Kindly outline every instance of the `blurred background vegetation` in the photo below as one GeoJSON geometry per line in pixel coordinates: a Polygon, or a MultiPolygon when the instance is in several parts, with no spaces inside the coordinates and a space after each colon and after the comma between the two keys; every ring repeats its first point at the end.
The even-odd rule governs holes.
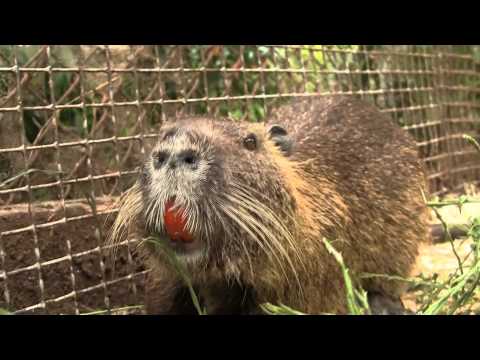
{"type": "MultiPolygon", "coordinates": [[[[41,68],[49,65],[55,68],[72,68],[82,64],[86,67],[103,69],[109,61],[111,68],[162,68],[172,70],[159,76],[152,72],[137,79],[133,76],[118,74],[112,78],[116,101],[131,101],[136,99],[136,88],[147,89],[150,81],[152,88],[161,87],[158,92],[165,100],[216,98],[228,96],[235,98],[244,95],[257,96],[261,98],[240,101],[222,101],[213,109],[217,114],[230,116],[236,119],[262,120],[266,114],[265,102],[271,103],[261,97],[265,94],[275,100],[274,95],[325,93],[332,92],[358,92],[364,90],[419,88],[429,84],[428,75],[418,76],[408,71],[434,71],[434,61],[427,57],[406,56],[406,54],[436,54],[441,46],[423,45],[313,45],[302,47],[234,46],[181,46],[111,47],[109,57],[104,46],[51,46],[47,55],[47,48],[38,45],[16,47],[0,45],[0,67],[14,66],[16,55],[19,67],[41,68]],[[180,69],[196,69],[209,68],[203,73],[184,72],[180,69]],[[259,68],[268,70],[264,72],[248,71],[259,68]],[[405,70],[406,74],[387,72],[405,70]],[[387,52],[383,56],[376,52],[387,52]],[[275,69],[286,71],[277,73],[275,69]],[[160,79],[164,84],[157,84],[160,79]]],[[[28,81],[27,91],[22,94],[24,105],[46,106],[55,99],[58,104],[78,103],[81,96],[79,84],[78,73],[65,71],[52,73],[47,72],[35,73],[28,81]]],[[[84,109],[67,109],[60,112],[59,121],[63,126],[76,129],[80,135],[91,129],[94,115],[92,109],[88,107],[84,109]],[[85,112],[88,127],[83,126],[85,112]]],[[[85,103],[102,103],[102,99],[109,90],[107,86],[99,86],[109,79],[100,70],[96,76],[86,76],[84,80],[86,90],[85,103]]],[[[410,94],[389,96],[379,94],[371,97],[383,108],[401,107],[402,102],[406,105],[414,105],[422,100],[410,94]]],[[[45,121],[38,112],[29,110],[24,113],[25,134],[32,143],[45,121]]],[[[474,60],[480,60],[480,46],[457,46],[443,46],[448,54],[471,55],[474,60]]],[[[0,102],[15,86],[15,77],[3,71],[0,75],[0,102]]],[[[199,114],[208,112],[208,101],[197,101],[186,107],[191,112],[199,114]]],[[[479,86],[480,77],[465,79],[464,85],[475,87],[479,86]]],[[[397,114],[401,125],[407,123],[401,113],[397,114]]]]}
{"type": "MultiPolygon", "coordinates": [[[[480,94],[480,46],[438,45],[343,45],[265,46],[212,45],[168,46],[1,46],[0,52],[0,98],[0,148],[18,147],[23,143],[35,145],[53,144],[57,139],[60,143],[72,143],[90,139],[96,140],[154,134],[164,121],[188,114],[210,114],[230,117],[236,120],[262,121],[273,107],[293,97],[345,93],[366,98],[391,115],[393,119],[412,133],[420,144],[421,156],[427,157],[451,150],[447,142],[429,142],[434,138],[445,136],[446,128],[439,119],[478,116],[480,108],[472,104],[478,103],[480,94]],[[16,107],[21,97],[24,112],[2,110],[16,107]],[[29,70],[15,73],[15,65],[29,70]],[[427,123],[438,124],[427,127],[418,126],[427,123]],[[62,108],[54,111],[52,103],[62,108]]],[[[138,163],[137,156],[149,142],[143,138],[141,144],[136,141],[113,141],[95,147],[75,146],[62,148],[60,157],[53,149],[28,152],[26,162],[18,155],[0,156],[4,174],[17,172],[36,165],[46,171],[56,171],[58,159],[62,164],[63,179],[70,180],[90,174],[99,175],[108,173],[115,169],[131,172],[138,163]]],[[[106,179],[99,188],[95,187],[94,194],[113,194],[129,184],[106,179]]],[[[451,131],[478,132],[478,121],[467,124],[462,122],[449,124],[451,131]]],[[[51,173],[32,174],[32,184],[42,184],[57,178],[51,173]]],[[[37,190],[36,196],[48,198],[47,190],[37,190]]],[[[76,185],[71,185],[67,194],[74,194],[76,185]]],[[[431,164],[431,172],[439,171],[439,166],[431,164]]],[[[20,186],[21,180],[8,186],[20,186]]]]}

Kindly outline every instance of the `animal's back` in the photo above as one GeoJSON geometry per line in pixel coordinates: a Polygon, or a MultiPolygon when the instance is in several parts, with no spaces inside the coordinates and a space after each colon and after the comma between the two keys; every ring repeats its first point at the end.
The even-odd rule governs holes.
{"type": "Polygon", "coordinates": [[[292,160],[302,161],[314,159],[316,165],[330,171],[328,175],[340,186],[351,188],[352,192],[357,192],[373,182],[377,186],[379,191],[387,190],[393,186],[400,188],[411,186],[404,178],[423,174],[423,168],[413,139],[387,116],[368,103],[352,97],[327,97],[323,98],[301,100],[280,108],[268,122],[278,123],[286,127],[293,142],[292,160]],[[400,169],[403,174],[397,174],[400,169]],[[380,173],[384,176],[379,178],[380,173]]]}
{"type": "MultiPolygon", "coordinates": [[[[278,109],[269,120],[270,124],[280,124],[287,128],[293,143],[291,159],[299,163],[303,173],[307,174],[314,189],[310,192],[319,221],[332,215],[333,226],[318,235],[317,241],[327,234],[338,238],[335,247],[342,252],[347,263],[356,273],[374,273],[408,277],[416,259],[419,243],[428,238],[428,217],[422,194],[427,189],[422,163],[419,158],[414,140],[387,116],[368,103],[351,97],[328,97],[311,100],[302,100],[278,109]],[[324,193],[323,184],[324,179],[334,186],[330,196],[318,196],[324,193]],[[339,211],[339,203],[344,208],[339,211]]],[[[369,291],[386,293],[394,297],[400,295],[403,287],[384,280],[365,280],[362,285],[369,291]]]]}

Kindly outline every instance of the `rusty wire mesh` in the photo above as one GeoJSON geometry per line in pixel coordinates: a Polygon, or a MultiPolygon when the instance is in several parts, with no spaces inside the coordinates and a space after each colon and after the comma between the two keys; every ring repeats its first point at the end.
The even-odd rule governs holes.
{"type": "Polygon", "coordinates": [[[248,121],[261,121],[274,106],[293,97],[344,94],[362,97],[374,103],[414,136],[426,165],[432,191],[437,194],[460,189],[467,183],[479,184],[480,163],[473,150],[462,138],[463,133],[478,137],[480,120],[480,69],[476,59],[477,46],[431,46],[312,45],[300,46],[0,46],[0,307],[19,313],[86,313],[142,304],[145,270],[136,258],[133,241],[122,243],[115,272],[105,256],[104,242],[115,198],[134,181],[140,159],[154,140],[161,124],[187,114],[210,114],[248,121]]]}

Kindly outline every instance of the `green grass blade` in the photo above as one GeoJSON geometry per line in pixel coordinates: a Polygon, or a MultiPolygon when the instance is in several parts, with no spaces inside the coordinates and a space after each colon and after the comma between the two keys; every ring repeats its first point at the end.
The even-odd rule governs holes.
{"type": "Polygon", "coordinates": [[[1,308],[0,309],[0,315],[12,315],[12,313],[5,309],[1,308]]]}
{"type": "Polygon", "coordinates": [[[173,266],[182,279],[189,290],[190,295],[193,303],[199,315],[207,315],[206,310],[201,308],[199,300],[193,288],[190,278],[187,271],[181,262],[177,257],[175,253],[165,244],[163,240],[157,237],[149,237],[146,241],[151,243],[155,245],[159,249],[164,252],[171,265],[173,266]]]}
{"type": "Polygon", "coordinates": [[[266,304],[261,304],[260,307],[263,311],[269,315],[306,315],[306,314],[299,311],[293,309],[285,305],[281,304],[279,306],[271,304],[272,303],[264,303],[266,304]]]}
{"type": "Polygon", "coordinates": [[[347,303],[348,309],[350,314],[358,315],[362,315],[368,312],[368,302],[366,299],[366,294],[363,290],[361,291],[355,289],[353,283],[349,270],[346,266],[344,262],[343,257],[330,243],[327,239],[323,238],[323,242],[325,245],[327,250],[335,259],[341,267],[346,289],[347,303]],[[357,304],[359,300],[360,304],[357,304]]]}

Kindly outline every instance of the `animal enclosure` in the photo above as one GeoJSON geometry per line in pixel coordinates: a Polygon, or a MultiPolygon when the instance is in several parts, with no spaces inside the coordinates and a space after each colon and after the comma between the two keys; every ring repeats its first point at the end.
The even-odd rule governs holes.
{"type": "Polygon", "coordinates": [[[144,283],[146,272],[135,251],[138,241],[133,239],[121,243],[115,264],[110,261],[105,240],[116,213],[115,199],[135,181],[140,161],[155,141],[157,131],[163,124],[191,114],[207,114],[239,121],[262,121],[274,107],[293,98],[332,95],[358,96],[374,104],[415,137],[420,154],[426,166],[431,193],[440,195],[453,191],[461,191],[466,184],[478,185],[480,178],[480,160],[474,149],[463,140],[463,133],[478,139],[480,132],[480,66],[477,46],[362,45],[256,46],[1,46],[0,51],[0,307],[15,313],[74,314],[102,312],[136,312],[143,303],[144,283]]]}

